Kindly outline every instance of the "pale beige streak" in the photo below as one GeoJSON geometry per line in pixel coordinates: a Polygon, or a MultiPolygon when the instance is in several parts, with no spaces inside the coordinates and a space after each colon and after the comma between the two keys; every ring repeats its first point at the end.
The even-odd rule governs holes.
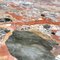
{"type": "Polygon", "coordinates": [[[51,40],[51,37],[47,35],[42,33],[43,32],[36,30],[38,29],[32,29],[28,31],[32,32],[37,35],[46,40],[51,40]]]}
{"type": "Polygon", "coordinates": [[[49,36],[45,34],[40,31],[39,31],[36,29],[31,29],[28,31],[32,32],[38,36],[48,41],[49,40],[51,40],[58,43],[59,45],[60,43],[60,42],[52,37],[53,36],[49,36]]]}
{"type": "Polygon", "coordinates": [[[12,34],[12,32],[7,32],[9,33],[6,33],[5,37],[3,39],[2,43],[5,43],[12,34]]]}
{"type": "Polygon", "coordinates": [[[0,56],[0,60],[7,60],[7,56],[2,56],[4,57],[0,56]]]}
{"type": "MultiPolygon", "coordinates": [[[[13,31],[11,31],[7,33],[6,34],[3,38],[1,42],[4,43],[5,43],[10,36],[11,36],[13,31]]],[[[0,25],[0,28],[8,28],[8,27],[4,25],[0,25]]]]}

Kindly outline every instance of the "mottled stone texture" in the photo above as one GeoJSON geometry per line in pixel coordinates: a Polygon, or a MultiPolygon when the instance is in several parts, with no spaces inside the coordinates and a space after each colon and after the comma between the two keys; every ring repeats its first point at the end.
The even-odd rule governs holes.
{"type": "Polygon", "coordinates": [[[24,31],[18,32],[20,31],[15,31],[12,36],[11,36],[7,42],[7,45],[11,54],[14,56],[19,60],[55,60],[54,57],[55,56],[51,56],[53,55],[48,51],[52,49],[52,45],[54,44],[49,43],[51,42],[46,41],[40,37],[39,37],[36,35],[30,32],[25,31],[24,33],[24,31]]]}

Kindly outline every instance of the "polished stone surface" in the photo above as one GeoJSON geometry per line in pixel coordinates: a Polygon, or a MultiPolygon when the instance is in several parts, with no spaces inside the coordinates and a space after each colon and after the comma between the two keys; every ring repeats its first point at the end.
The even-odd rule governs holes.
{"type": "Polygon", "coordinates": [[[7,42],[7,45],[11,54],[17,58],[19,60],[55,60],[53,55],[49,52],[52,48],[53,43],[52,45],[50,42],[46,41],[40,37],[39,37],[36,35],[30,32],[26,32],[22,31],[21,32],[17,31],[16,30],[7,42]]]}

